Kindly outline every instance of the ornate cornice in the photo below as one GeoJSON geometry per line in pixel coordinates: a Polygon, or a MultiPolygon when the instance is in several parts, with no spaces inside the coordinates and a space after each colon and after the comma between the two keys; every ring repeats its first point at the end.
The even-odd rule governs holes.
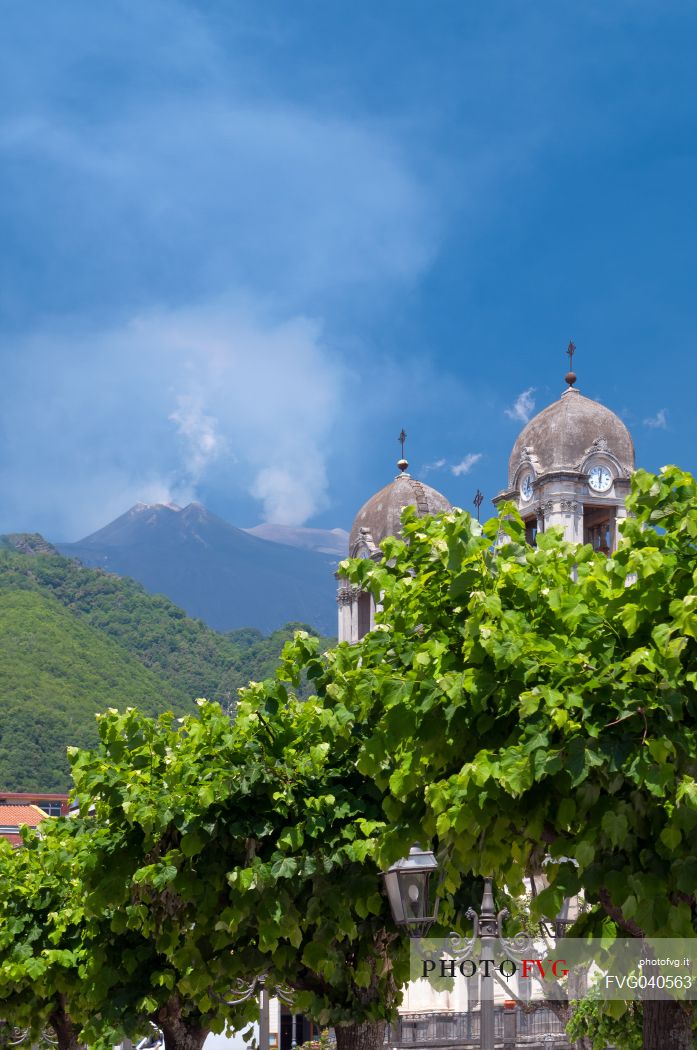
{"type": "Polygon", "coordinates": [[[353,599],[352,588],[343,586],[338,589],[336,601],[339,606],[347,606],[351,604],[353,599]]]}

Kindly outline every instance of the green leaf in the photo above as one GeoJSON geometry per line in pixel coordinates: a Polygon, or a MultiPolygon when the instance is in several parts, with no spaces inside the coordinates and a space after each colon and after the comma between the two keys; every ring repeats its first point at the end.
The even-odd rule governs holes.
{"type": "Polygon", "coordinates": [[[278,879],[288,879],[293,878],[299,868],[297,862],[294,858],[288,857],[284,857],[278,861],[273,865],[271,870],[274,877],[278,879]]]}
{"type": "Polygon", "coordinates": [[[615,846],[620,846],[624,841],[628,832],[628,825],[627,820],[624,814],[611,811],[604,813],[601,824],[603,832],[607,835],[611,843],[615,846]]]}
{"type": "Polygon", "coordinates": [[[680,829],[673,825],[669,825],[664,828],[659,836],[662,843],[671,851],[675,850],[678,846],[682,838],[680,829]]]}

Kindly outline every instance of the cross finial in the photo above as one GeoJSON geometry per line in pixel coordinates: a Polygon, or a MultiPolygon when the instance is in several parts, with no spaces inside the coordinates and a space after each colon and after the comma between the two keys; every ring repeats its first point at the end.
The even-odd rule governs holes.
{"type": "Polygon", "coordinates": [[[576,381],[577,376],[573,370],[573,358],[576,348],[574,342],[570,340],[566,352],[569,357],[569,370],[565,377],[565,380],[571,389],[576,381]]]}
{"type": "Polygon", "coordinates": [[[473,501],[474,506],[475,505],[477,513],[477,520],[480,521],[480,508],[483,501],[483,495],[478,487],[473,501]]]}
{"type": "Polygon", "coordinates": [[[408,463],[404,456],[404,446],[407,435],[404,429],[402,427],[398,440],[401,446],[401,457],[397,464],[400,471],[403,472],[407,470],[409,464],[408,463]]]}

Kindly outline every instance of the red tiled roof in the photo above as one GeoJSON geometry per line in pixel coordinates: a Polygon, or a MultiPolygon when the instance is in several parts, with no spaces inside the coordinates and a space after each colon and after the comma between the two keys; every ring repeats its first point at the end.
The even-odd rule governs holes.
{"type": "Polygon", "coordinates": [[[37,806],[33,805],[2,805],[0,808],[0,827],[18,827],[25,824],[34,827],[38,825],[41,821],[48,818],[47,814],[37,806]]]}

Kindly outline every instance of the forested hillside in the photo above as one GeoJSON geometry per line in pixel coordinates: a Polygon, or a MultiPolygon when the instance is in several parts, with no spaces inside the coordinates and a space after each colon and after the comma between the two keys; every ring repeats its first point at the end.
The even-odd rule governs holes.
{"type": "Polygon", "coordinates": [[[7,790],[61,790],[68,784],[65,748],[70,744],[85,745],[96,741],[94,714],[108,707],[138,706],[151,713],[163,710],[189,711],[194,698],[203,696],[233,707],[238,687],[272,673],[283,644],[301,624],[290,625],[266,638],[256,629],[242,629],[222,635],[202,622],[190,619],[167,598],[150,595],[135,581],[87,568],[54,553],[40,537],[12,537],[0,548],[0,788],[7,790]]]}

